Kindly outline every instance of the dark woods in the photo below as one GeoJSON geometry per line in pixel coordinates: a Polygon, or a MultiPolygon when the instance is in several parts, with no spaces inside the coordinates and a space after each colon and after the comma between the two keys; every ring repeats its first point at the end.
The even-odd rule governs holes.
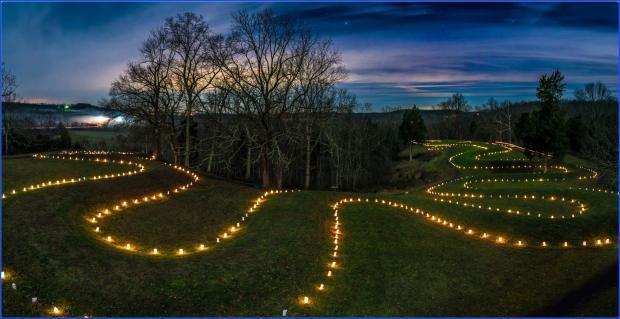
{"type": "Polygon", "coordinates": [[[129,63],[126,71],[112,85],[109,100],[105,102],[106,107],[130,115],[150,130],[152,154],[161,159],[200,169],[204,172],[259,183],[264,187],[286,187],[355,189],[369,186],[380,178],[382,168],[390,162],[393,146],[393,128],[368,121],[354,121],[351,116],[357,105],[355,97],[335,85],[347,76],[339,54],[329,40],[322,39],[298,22],[276,15],[269,10],[253,14],[242,12],[234,15],[230,35],[213,34],[201,16],[190,13],[167,19],[161,27],[153,31],[140,49],[141,59],[129,63]]]}

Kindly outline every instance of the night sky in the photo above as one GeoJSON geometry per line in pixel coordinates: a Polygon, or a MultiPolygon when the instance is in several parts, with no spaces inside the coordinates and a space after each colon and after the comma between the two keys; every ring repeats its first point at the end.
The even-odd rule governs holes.
{"type": "Polygon", "coordinates": [[[499,100],[534,100],[537,77],[558,67],[565,75],[568,88],[565,97],[572,97],[573,90],[588,82],[600,80],[616,91],[618,70],[618,9],[616,3],[581,4],[575,3],[454,4],[396,3],[101,3],[80,4],[60,3],[3,3],[2,42],[2,59],[18,78],[20,96],[28,101],[55,103],[96,103],[107,95],[111,81],[121,73],[128,60],[137,58],[138,48],[150,30],[163,23],[164,19],[177,13],[190,11],[202,14],[213,29],[224,34],[228,32],[231,14],[241,9],[253,10],[272,8],[277,14],[295,16],[322,36],[332,38],[349,72],[348,79],[340,85],[355,94],[360,102],[370,102],[376,111],[385,106],[431,106],[456,92],[463,93],[471,104],[478,105],[493,97],[499,100]]]}

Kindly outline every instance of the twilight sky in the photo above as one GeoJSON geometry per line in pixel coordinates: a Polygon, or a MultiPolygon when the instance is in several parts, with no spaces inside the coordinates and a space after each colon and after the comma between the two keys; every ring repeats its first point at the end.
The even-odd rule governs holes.
{"type": "Polygon", "coordinates": [[[120,74],[129,60],[137,57],[138,48],[150,30],[163,23],[166,17],[188,11],[202,14],[215,31],[227,34],[231,14],[241,9],[254,10],[270,8],[279,14],[293,16],[302,20],[322,36],[332,38],[349,72],[348,79],[340,85],[357,95],[359,102],[371,102],[375,111],[387,106],[432,106],[456,92],[463,93],[471,105],[483,104],[490,96],[500,100],[534,100],[537,77],[558,67],[565,75],[568,86],[566,97],[572,97],[573,90],[588,82],[600,80],[617,92],[618,66],[618,9],[616,3],[485,3],[481,4],[417,3],[234,3],[2,3],[2,59],[18,78],[20,96],[29,101],[56,103],[96,103],[107,94],[111,81],[120,74]]]}

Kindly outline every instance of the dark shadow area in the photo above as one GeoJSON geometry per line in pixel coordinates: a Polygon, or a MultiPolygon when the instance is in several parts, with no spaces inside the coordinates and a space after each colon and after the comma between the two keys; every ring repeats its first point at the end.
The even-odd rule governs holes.
{"type": "MultiPolygon", "coordinates": [[[[588,282],[570,293],[556,303],[531,314],[531,316],[542,317],[552,317],[574,316],[584,304],[596,298],[610,288],[618,289],[618,261],[615,264],[600,272],[588,282]]],[[[615,314],[608,314],[604,316],[618,317],[617,307],[615,314]]]]}

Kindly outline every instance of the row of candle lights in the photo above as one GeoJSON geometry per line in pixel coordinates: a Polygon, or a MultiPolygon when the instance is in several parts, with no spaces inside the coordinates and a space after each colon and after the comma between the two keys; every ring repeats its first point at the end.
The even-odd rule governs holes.
{"type": "MultiPolygon", "coordinates": [[[[439,197],[434,197],[433,200],[439,202],[481,209],[488,211],[497,212],[503,211],[514,216],[535,216],[539,218],[547,218],[555,220],[560,220],[569,217],[569,215],[559,214],[547,214],[544,217],[542,213],[522,212],[516,208],[502,209],[487,205],[483,205],[471,202],[466,202],[462,200],[446,200],[441,197],[462,197],[472,199],[487,197],[488,198],[508,198],[526,200],[546,200],[544,195],[538,196],[531,194],[489,194],[485,195],[481,194],[465,193],[442,191],[437,190],[441,187],[450,185],[457,181],[464,180],[463,187],[466,189],[473,189],[472,183],[495,183],[518,182],[537,182],[550,181],[549,178],[474,178],[474,176],[465,176],[449,181],[440,183],[431,187],[426,190],[427,193],[439,197]]],[[[587,209],[584,203],[574,198],[568,200],[564,197],[552,195],[547,195],[546,199],[553,202],[557,199],[575,205],[576,213],[570,214],[570,218],[574,218],[584,213],[587,209]]],[[[578,176],[576,180],[587,179],[593,179],[599,176],[597,172],[586,167],[578,166],[578,168],[589,172],[590,175],[578,176]]],[[[511,152],[515,149],[526,151],[526,149],[509,143],[495,143],[505,149],[501,153],[511,152]]],[[[566,166],[557,165],[551,167],[565,174],[570,172],[566,166]]],[[[474,159],[478,160],[486,154],[498,152],[484,152],[475,156],[474,159]]],[[[458,165],[451,161],[451,164],[460,169],[466,168],[458,165]]],[[[469,150],[456,154],[453,158],[473,150],[469,150]]],[[[556,177],[553,181],[559,181],[556,177]]],[[[462,144],[452,144],[455,145],[464,145],[462,144]]],[[[478,146],[478,149],[484,149],[478,146]]],[[[560,180],[566,180],[566,177],[560,180]]],[[[601,188],[600,192],[604,192],[601,188]]]]}
{"type": "MultiPolygon", "coordinates": [[[[87,161],[101,163],[127,165],[134,166],[137,168],[124,172],[112,174],[95,175],[88,177],[71,177],[60,179],[53,181],[42,182],[25,187],[21,190],[13,189],[7,194],[2,195],[3,199],[23,193],[54,186],[60,186],[68,184],[73,184],[88,181],[104,180],[128,176],[132,176],[144,172],[146,168],[143,164],[135,161],[131,161],[102,158],[81,157],[77,155],[93,156],[106,155],[116,155],[131,156],[134,154],[130,152],[89,151],[63,151],[59,155],[33,154],[34,159],[54,159],[74,161],[87,161]]],[[[56,305],[54,305],[48,310],[48,314],[55,316],[60,316],[64,313],[63,308],[56,305]]],[[[13,279],[14,275],[9,270],[3,270],[1,273],[3,283],[8,280],[13,279]]],[[[153,158],[144,157],[143,159],[149,160],[153,158]]],[[[39,298],[33,298],[33,302],[39,298]]]]}
{"type": "Polygon", "coordinates": [[[145,156],[138,154],[140,153],[125,151],[118,151],[96,150],[65,150],[60,152],[60,154],[71,155],[84,155],[93,156],[97,155],[120,156],[130,156],[134,158],[146,160],[154,160],[157,158],[154,156],[145,156]]]}
{"type": "Polygon", "coordinates": [[[95,180],[108,179],[127,176],[131,176],[135,174],[142,173],[145,171],[145,166],[138,162],[118,160],[112,160],[96,158],[91,158],[81,157],[35,154],[34,153],[33,158],[40,159],[55,159],[75,161],[88,161],[102,163],[129,165],[134,166],[138,169],[134,169],[125,172],[113,174],[95,175],[88,177],[70,177],[42,182],[25,187],[24,186],[21,190],[15,189],[1,195],[3,200],[19,194],[54,186],[58,186],[78,183],[90,180],[95,180]]]}
{"type": "MultiPolygon", "coordinates": [[[[328,280],[333,279],[336,270],[342,267],[337,261],[341,250],[342,242],[342,236],[343,234],[341,230],[342,224],[339,219],[338,213],[339,213],[338,209],[340,204],[346,202],[346,198],[331,206],[333,213],[333,223],[330,229],[330,237],[333,241],[333,247],[328,258],[332,260],[327,264],[327,268],[325,271],[325,279],[328,280]]],[[[301,305],[308,305],[312,303],[311,297],[304,295],[298,298],[301,305]]],[[[324,282],[316,283],[316,291],[320,292],[324,292],[328,289],[324,282]]]]}
{"type": "MultiPolygon", "coordinates": [[[[610,238],[598,238],[583,240],[576,242],[562,241],[554,243],[544,240],[532,246],[525,239],[515,239],[499,234],[478,230],[449,220],[417,208],[410,207],[406,204],[384,200],[364,198],[350,199],[344,198],[332,206],[334,219],[332,234],[334,242],[334,249],[331,258],[337,258],[339,245],[342,245],[340,228],[342,224],[338,218],[338,210],[342,204],[360,202],[381,204],[394,208],[399,208],[422,217],[431,222],[445,227],[450,230],[459,232],[469,237],[493,242],[500,245],[522,248],[529,247],[545,248],[556,247],[560,248],[579,247],[601,247],[612,243],[610,238]]],[[[479,183],[488,182],[505,182],[509,180],[513,182],[537,182],[550,181],[550,178],[503,178],[473,179],[473,176],[465,176],[454,180],[440,183],[427,189],[427,193],[437,196],[434,200],[449,203],[460,204],[466,207],[474,207],[487,210],[500,211],[500,209],[489,206],[484,207],[478,204],[449,200],[445,201],[442,197],[459,197],[472,199],[481,198],[507,198],[529,200],[538,200],[560,201],[574,204],[579,215],[585,212],[586,208],[582,202],[573,198],[568,199],[564,197],[552,195],[543,195],[539,196],[532,194],[528,195],[518,194],[484,194],[442,192],[435,190],[440,187],[461,180],[465,180],[464,186],[469,187],[468,183],[475,182],[479,183]]],[[[467,167],[454,163],[455,158],[470,151],[463,151],[449,158],[450,163],[460,169],[505,169],[542,168],[542,165],[477,166],[467,167]]],[[[481,150],[486,151],[490,148],[468,142],[457,143],[424,144],[428,149],[437,150],[463,145],[472,146],[481,150]]],[[[514,151],[509,147],[511,144],[506,143],[500,146],[505,150],[496,152],[485,152],[475,156],[474,160],[479,160],[486,155],[507,154],[514,151]]],[[[333,270],[339,266],[335,259],[327,265],[326,277],[331,278],[334,274],[333,270]]],[[[313,299],[308,295],[303,295],[298,298],[301,305],[309,305],[313,303],[313,299]]],[[[320,292],[327,290],[326,283],[318,283],[315,288],[320,292]]],[[[569,173],[568,168],[564,166],[552,166],[563,173],[569,173]]],[[[514,209],[506,209],[505,212],[510,214],[521,215],[521,211],[514,209]]],[[[591,171],[589,178],[596,178],[596,172],[591,171]]],[[[549,219],[556,219],[555,215],[548,215],[549,219]]],[[[531,215],[531,212],[524,212],[523,215],[531,215]]],[[[559,215],[558,219],[563,219],[565,215],[559,215]]],[[[571,214],[572,219],[577,215],[571,214]]],[[[536,216],[541,217],[541,213],[536,216]]]]}
{"type": "MultiPolygon", "coordinates": [[[[200,180],[199,176],[190,170],[181,166],[165,163],[170,167],[187,175],[192,179],[187,183],[162,192],[148,194],[132,199],[122,200],[117,203],[102,209],[93,215],[87,214],[85,218],[89,224],[97,224],[104,218],[113,214],[121,212],[125,209],[158,200],[164,199],[168,196],[189,190],[194,184],[200,180]]],[[[142,254],[148,256],[187,256],[194,253],[204,252],[208,250],[206,243],[199,243],[190,248],[179,248],[172,252],[165,252],[155,247],[151,248],[139,247],[138,245],[123,241],[112,234],[104,232],[103,226],[96,226],[92,229],[101,241],[124,251],[142,254]]],[[[294,192],[297,190],[271,190],[267,191],[257,198],[251,201],[251,206],[240,219],[224,229],[215,239],[215,243],[219,243],[223,240],[231,239],[241,229],[242,225],[251,214],[257,211],[262,204],[266,201],[268,196],[290,192],[294,192]]]]}
{"type": "MultiPolygon", "coordinates": [[[[343,265],[337,263],[336,259],[339,253],[339,249],[342,245],[342,235],[341,228],[342,224],[338,214],[344,204],[359,203],[373,203],[387,206],[391,208],[401,209],[407,212],[421,217],[430,222],[444,227],[449,230],[458,232],[468,237],[493,242],[500,245],[517,248],[535,247],[540,248],[547,248],[556,247],[560,248],[579,247],[603,247],[612,243],[611,239],[602,237],[574,242],[563,241],[557,243],[553,243],[549,241],[540,241],[535,245],[530,245],[523,239],[513,239],[504,235],[478,230],[472,228],[449,220],[432,213],[426,212],[418,208],[411,207],[406,204],[383,199],[357,198],[344,198],[332,205],[334,221],[333,226],[329,228],[333,239],[333,249],[330,255],[332,261],[328,263],[326,273],[326,279],[332,279],[334,275],[334,271],[343,265]]],[[[308,293],[299,297],[299,303],[304,306],[312,304],[313,300],[308,293]]],[[[326,284],[322,282],[315,285],[317,291],[322,292],[327,290],[326,284]]]]}
{"type": "MultiPolygon", "coordinates": [[[[179,193],[188,190],[194,183],[199,181],[198,175],[180,166],[164,163],[167,165],[190,176],[192,181],[184,185],[176,187],[165,192],[166,195],[162,192],[145,196],[128,201],[124,200],[109,208],[104,208],[94,216],[89,216],[85,219],[91,224],[97,224],[100,220],[114,212],[118,212],[132,205],[137,205],[158,200],[163,199],[172,194],[179,193]]],[[[140,171],[132,171],[124,173],[105,175],[99,175],[87,178],[86,177],[60,180],[56,183],[48,183],[35,186],[33,184],[32,189],[36,189],[50,185],[60,185],[68,183],[75,183],[87,180],[96,180],[124,176],[130,176],[144,171],[144,165],[130,161],[101,159],[97,158],[94,159],[86,158],[73,157],[77,152],[65,152],[69,157],[64,156],[44,155],[35,154],[33,157],[43,159],[48,158],[70,160],[82,160],[106,163],[115,163],[132,165],[136,165],[140,171]]],[[[272,195],[300,191],[298,190],[271,190],[266,192],[251,202],[251,206],[240,220],[232,226],[228,227],[216,239],[216,243],[220,243],[221,240],[232,238],[233,234],[240,230],[241,225],[249,216],[249,214],[256,212],[262,204],[266,201],[267,197],[272,195]]],[[[180,248],[175,252],[169,255],[183,256],[194,253],[206,251],[207,247],[203,244],[198,244],[195,249],[188,250],[180,248]]],[[[112,245],[124,251],[140,252],[136,246],[129,243],[122,245],[112,245]]],[[[63,315],[64,310],[55,305],[49,309],[48,314],[56,316],[63,315]]],[[[145,255],[156,256],[163,256],[167,254],[155,248],[145,251],[145,255]]],[[[81,154],[88,155],[111,155],[111,152],[99,151],[93,152],[81,152],[81,154]]],[[[4,282],[12,277],[11,272],[2,270],[2,281],[4,282]]],[[[110,244],[115,241],[111,235],[103,235],[103,241],[110,244]]],[[[104,233],[100,226],[96,226],[93,231],[98,234],[104,233]]],[[[118,155],[132,155],[129,153],[123,152],[119,152],[118,155]]],[[[17,194],[17,191],[10,193],[17,194]]]]}

